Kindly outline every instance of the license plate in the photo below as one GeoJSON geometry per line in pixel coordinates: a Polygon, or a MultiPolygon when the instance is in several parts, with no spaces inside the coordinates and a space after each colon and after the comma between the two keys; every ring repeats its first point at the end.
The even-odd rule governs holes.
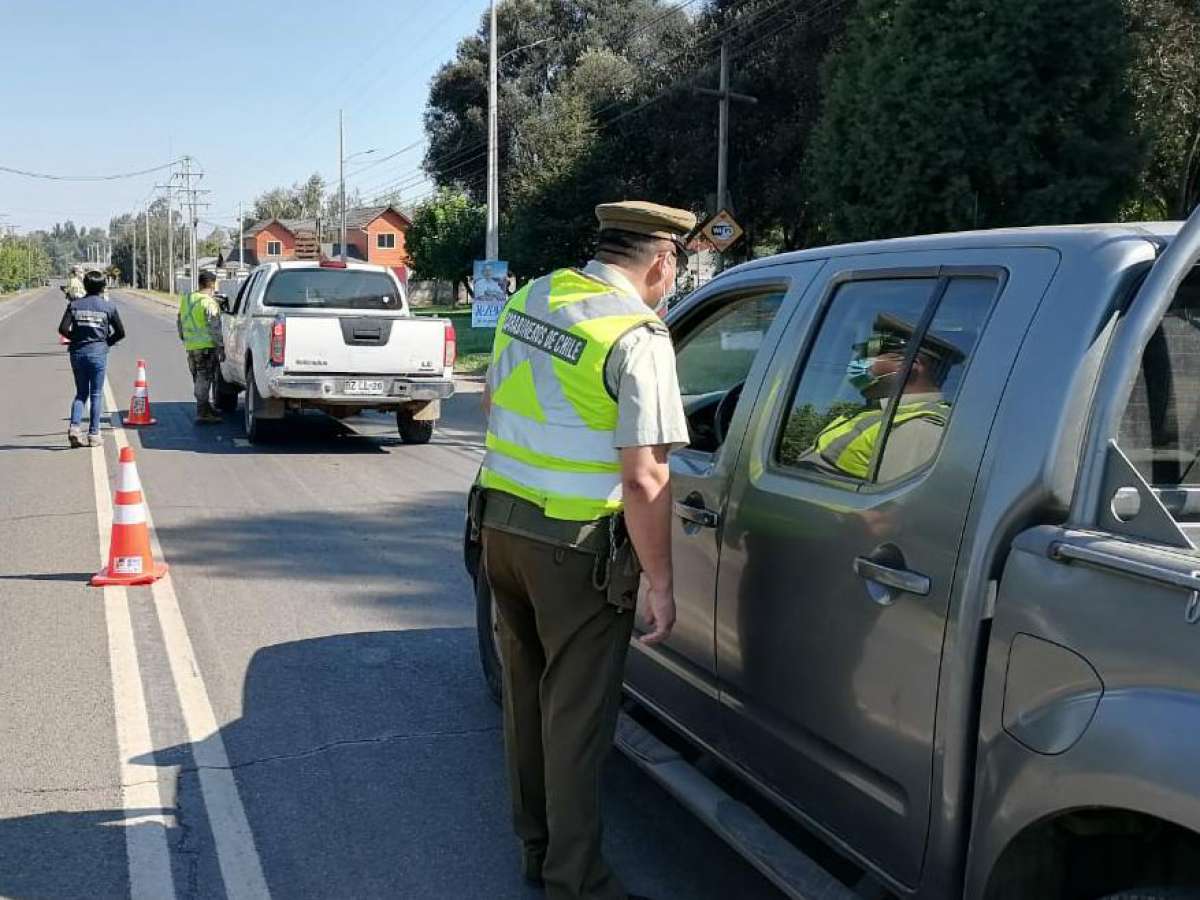
{"type": "Polygon", "coordinates": [[[385,382],[382,380],[364,380],[352,379],[345,382],[344,389],[344,393],[348,395],[383,395],[385,392],[385,382]]]}

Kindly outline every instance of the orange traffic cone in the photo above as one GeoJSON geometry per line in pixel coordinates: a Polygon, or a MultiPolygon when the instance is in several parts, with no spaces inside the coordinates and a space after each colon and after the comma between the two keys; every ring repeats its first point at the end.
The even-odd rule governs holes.
{"type": "Polygon", "coordinates": [[[145,426],[157,424],[157,420],[151,416],[150,401],[148,391],[145,360],[139,359],[137,363],[137,370],[133,394],[128,415],[124,417],[124,425],[129,426],[145,426]]]}
{"type": "Polygon", "coordinates": [[[145,507],[132,449],[126,446],[120,453],[117,486],[115,493],[110,548],[108,565],[91,578],[91,586],[121,585],[126,586],[150,584],[163,576],[168,568],[166,564],[155,562],[152,555],[145,507]]]}

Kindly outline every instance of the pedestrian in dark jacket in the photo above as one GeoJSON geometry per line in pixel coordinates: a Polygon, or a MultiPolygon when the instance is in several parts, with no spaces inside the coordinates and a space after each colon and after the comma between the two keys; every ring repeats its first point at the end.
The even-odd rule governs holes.
{"type": "Polygon", "coordinates": [[[84,296],[70,301],[59,325],[59,333],[69,341],[69,352],[76,389],[71,411],[68,439],[72,447],[79,447],[85,444],[81,429],[84,404],[90,402],[90,420],[86,442],[89,447],[101,445],[100,426],[103,403],[102,397],[107,366],[108,349],[126,336],[117,307],[103,295],[106,285],[106,278],[99,271],[88,271],[83,278],[84,296]]]}

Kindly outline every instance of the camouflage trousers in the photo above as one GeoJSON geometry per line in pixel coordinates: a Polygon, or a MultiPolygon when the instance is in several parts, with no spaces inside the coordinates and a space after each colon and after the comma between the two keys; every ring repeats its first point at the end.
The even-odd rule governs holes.
{"type": "Polygon", "coordinates": [[[196,414],[215,413],[212,401],[219,363],[218,351],[214,348],[187,351],[188,363],[193,382],[196,405],[196,414]]]}

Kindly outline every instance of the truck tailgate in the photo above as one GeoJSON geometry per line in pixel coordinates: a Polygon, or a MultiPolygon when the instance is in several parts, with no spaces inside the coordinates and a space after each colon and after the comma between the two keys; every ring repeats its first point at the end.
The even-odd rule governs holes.
{"type": "Polygon", "coordinates": [[[286,317],[285,371],[297,373],[384,374],[434,375],[442,373],[445,354],[445,323],[437,319],[409,317],[365,316],[345,314],[325,316],[291,315],[286,317]]]}

